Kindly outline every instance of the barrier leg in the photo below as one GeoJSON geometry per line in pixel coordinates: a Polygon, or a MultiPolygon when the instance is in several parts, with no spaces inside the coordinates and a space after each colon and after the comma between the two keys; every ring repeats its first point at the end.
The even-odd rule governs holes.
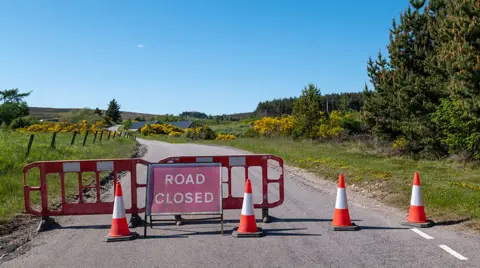
{"type": "Polygon", "coordinates": [[[48,216],[42,216],[41,220],[36,230],[36,232],[41,232],[46,230],[50,227],[55,223],[55,220],[52,218],[48,216]]]}
{"type": "Polygon", "coordinates": [[[262,208],[262,214],[263,222],[265,223],[269,223],[270,221],[270,217],[268,213],[268,208],[262,208]]]}
{"type": "Polygon", "coordinates": [[[181,216],[182,215],[175,215],[176,225],[180,226],[181,225],[183,224],[183,220],[181,216]]]}
{"type": "Polygon", "coordinates": [[[132,214],[130,219],[129,226],[131,228],[135,228],[141,225],[143,222],[142,218],[137,214],[132,214]]]}

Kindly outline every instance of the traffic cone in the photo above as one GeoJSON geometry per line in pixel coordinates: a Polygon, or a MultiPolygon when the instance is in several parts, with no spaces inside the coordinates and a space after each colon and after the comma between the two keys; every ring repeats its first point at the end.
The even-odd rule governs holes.
{"type": "Polygon", "coordinates": [[[423,200],[422,196],[420,180],[420,176],[418,172],[415,172],[414,177],[412,188],[411,200],[409,213],[406,221],[402,222],[402,225],[424,228],[433,226],[434,222],[426,219],[423,200]]]}
{"type": "Polygon", "coordinates": [[[358,230],[360,227],[351,222],[348,208],[346,192],[345,188],[344,175],[340,173],[339,179],[334,214],[331,227],[328,229],[335,231],[349,231],[358,230]]]}
{"type": "Polygon", "coordinates": [[[264,235],[263,230],[256,225],[256,220],[254,212],[254,208],[252,198],[252,189],[251,182],[248,178],[246,182],[244,195],[239,227],[233,229],[232,235],[236,237],[260,237],[264,235]]]}
{"type": "Polygon", "coordinates": [[[135,232],[130,232],[127,221],[123,197],[122,190],[120,182],[116,182],[115,195],[113,212],[111,229],[109,235],[105,238],[106,242],[122,241],[135,239],[139,235],[135,232]]]}

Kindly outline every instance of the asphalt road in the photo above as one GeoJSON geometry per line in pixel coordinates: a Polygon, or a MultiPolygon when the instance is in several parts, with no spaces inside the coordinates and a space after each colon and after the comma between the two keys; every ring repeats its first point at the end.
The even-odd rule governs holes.
{"type": "MultiPolygon", "coordinates": [[[[351,219],[363,229],[353,232],[335,232],[328,229],[331,222],[335,202],[336,184],[319,179],[295,168],[287,167],[285,175],[285,200],[283,205],[270,211],[275,220],[267,224],[261,222],[261,210],[256,211],[258,226],[264,228],[267,236],[260,238],[236,238],[230,235],[231,229],[238,226],[240,210],[226,211],[225,235],[221,236],[219,222],[192,224],[177,226],[173,223],[148,229],[148,238],[143,238],[143,226],[135,229],[142,237],[132,241],[106,243],[101,240],[110,232],[111,215],[67,217],[55,218],[62,226],[40,234],[35,238],[32,249],[25,254],[1,265],[1,267],[117,267],[329,267],[480,267],[480,239],[476,236],[457,233],[444,226],[422,229],[420,234],[399,224],[404,216],[393,209],[384,207],[347,189],[351,219]]],[[[156,161],[167,156],[244,154],[244,152],[222,147],[185,144],[170,144],[153,141],[139,140],[149,148],[145,160],[156,161]]],[[[259,199],[261,190],[258,183],[261,174],[254,169],[249,175],[253,181],[254,201],[259,199]]],[[[237,182],[234,195],[243,196],[242,171],[234,174],[237,182]]],[[[125,201],[130,199],[128,185],[123,185],[125,201]]],[[[140,170],[139,175],[144,179],[146,170],[140,170]]],[[[270,192],[274,198],[277,189],[272,188],[270,192]]],[[[143,194],[138,198],[143,206],[143,194]]]]}

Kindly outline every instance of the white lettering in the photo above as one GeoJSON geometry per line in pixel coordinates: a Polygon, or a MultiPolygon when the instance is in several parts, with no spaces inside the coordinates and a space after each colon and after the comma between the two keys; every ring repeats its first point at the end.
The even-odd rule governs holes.
{"type": "Polygon", "coordinates": [[[195,203],[202,203],[201,196],[202,193],[200,192],[196,192],[195,195],[195,203]]]}
{"type": "Polygon", "coordinates": [[[161,193],[160,193],[156,195],[155,198],[156,203],[160,204],[164,202],[162,199],[162,201],[158,201],[158,197],[160,196],[164,197],[165,196],[161,193]]]}
{"type": "Polygon", "coordinates": [[[208,203],[212,202],[213,200],[213,194],[209,192],[205,193],[205,202],[208,203]],[[207,196],[210,196],[210,198],[209,200],[207,196]]]}
{"type": "Polygon", "coordinates": [[[193,199],[192,197],[192,193],[189,193],[185,194],[185,202],[188,203],[192,203],[193,199]]]}
{"type": "Polygon", "coordinates": [[[171,183],[169,184],[173,184],[172,179],[173,181],[173,176],[169,174],[168,174],[165,176],[166,184],[171,183]]]}
{"type": "Polygon", "coordinates": [[[185,184],[189,184],[190,181],[192,183],[190,184],[195,184],[193,180],[193,178],[192,174],[189,174],[188,176],[185,184]]]}
{"type": "Polygon", "coordinates": [[[183,175],[184,174],[177,174],[175,177],[175,183],[178,184],[183,184],[183,183],[185,179],[183,175]],[[180,178],[181,180],[179,181],[178,179],[180,178]]]}
{"type": "Polygon", "coordinates": [[[184,198],[183,199],[183,194],[181,193],[176,193],[174,196],[174,202],[178,204],[178,203],[182,203],[184,198]],[[177,196],[180,196],[180,200],[177,201],[177,196]]]}
{"type": "Polygon", "coordinates": [[[202,174],[196,174],[196,183],[199,184],[203,184],[203,183],[205,180],[205,176],[202,174]],[[203,178],[202,179],[200,182],[199,178],[203,178]]]}
{"type": "Polygon", "coordinates": [[[195,203],[211,203],[214,201],[214,197],[213,193],[209,192],[199,192],[191,193],[193,192],[185,193],[180,193],[159,193],[155,195],[154,199],[156,203],[161,204],[165,203],[166,204],[173,204],[188,203],[186,204],[195,203]]]}

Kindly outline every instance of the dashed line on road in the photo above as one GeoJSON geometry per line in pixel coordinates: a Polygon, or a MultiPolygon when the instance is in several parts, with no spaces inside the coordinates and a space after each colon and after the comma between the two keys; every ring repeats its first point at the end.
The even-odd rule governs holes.
{"type": "Polygon", "coordinates": [[[439,247],[443,249],[447,252],[459,259],[462,260],[467,260],[469,259],[465,257],[455,251],[449,247],[445,245],[439,245],[439,247]]]}
{"type": "Polygon", "coordinates": [[[426,239],[434,239],[434,237],[430,236],[427,234],[421,231],[416,228],[412,228],[411,230],[416,233],[425,238],[426,239]]]}

